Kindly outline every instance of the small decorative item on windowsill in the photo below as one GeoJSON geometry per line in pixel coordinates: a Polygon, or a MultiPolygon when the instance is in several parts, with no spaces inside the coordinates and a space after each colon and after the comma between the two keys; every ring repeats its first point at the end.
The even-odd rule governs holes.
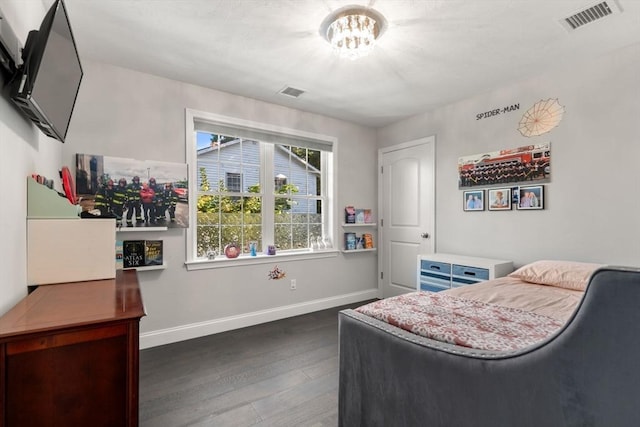
{"type": "Polygon", "coordinates": [[[216,251],[212,249],[209,249],[206,253],[207,259],[210,260],[214,260],[217,255],[216,251]]]}
{"type": "Polygon", "coordinates": [[[267,248],[267,252],[266,250],[267,255],[276,255],[276,249],[275,245],[268,245],[267,248]]]}
{"type": "Polygon", "coordinates": [[[331,239],[329,237],[325,237],[323,240],[323,241],[325,248],[325,249],[329,249],[333,248],[333,245],[331,239]]]}
{"type": "Polygon", "coordinates": [[[257,256],[257,242],[253,241],[249,243],[249,247],[250,255],[254,257],[257,256]]]}
{"type": "Polygon", "coordinates": [[[227,258],[237,258],[240,254],[240,249],[237,243],[233,242],[226,245],[224,249],[224,253],[227,258]]]}

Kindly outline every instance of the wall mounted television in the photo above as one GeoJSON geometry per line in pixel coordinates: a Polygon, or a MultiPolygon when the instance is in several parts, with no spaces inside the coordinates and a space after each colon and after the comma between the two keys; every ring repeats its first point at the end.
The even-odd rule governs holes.
{"type": "Polygon", "coordinates": [[[16,71],[11,88],[11,97],[15,104],[47,135],[64,143],[83,74],[83,71],[65,6],[62,0],[55,0],[44,18],[38,31],[30,31],[22,53],[23,65],[16,71]]]}

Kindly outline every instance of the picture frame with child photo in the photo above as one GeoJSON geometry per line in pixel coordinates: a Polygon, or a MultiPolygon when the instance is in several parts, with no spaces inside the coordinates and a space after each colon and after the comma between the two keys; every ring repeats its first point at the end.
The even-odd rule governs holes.
{"type": "Polygon", "coordinates": [[[488,198],[489,202],[488,209],[491,211],[512,210],[512,203],[511,188],[497,188],[495,189],[490,189],[488,192],[488,198]]]}

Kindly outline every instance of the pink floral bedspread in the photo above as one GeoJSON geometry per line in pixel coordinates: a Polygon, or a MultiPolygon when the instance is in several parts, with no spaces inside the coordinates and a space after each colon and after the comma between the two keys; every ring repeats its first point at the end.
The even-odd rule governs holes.
{"type": "Polygon", "coordinates": [[[415,292],[374,302],[357,308],[357,312],[367,315],[418,335],[443,342],[476,349],[503,351],[509,351],[521,349],[544,339],[559,329],[564,324],[555,319],[542,315],[517,309],[452,296],[442,293],[415,292]]]}

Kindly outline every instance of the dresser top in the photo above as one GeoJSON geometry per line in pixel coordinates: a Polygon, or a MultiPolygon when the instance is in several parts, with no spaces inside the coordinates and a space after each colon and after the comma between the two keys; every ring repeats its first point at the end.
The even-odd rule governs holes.
{"type": "Polygon", "coordinates": [[[468,256],[459,255],[442,253],[434,253],[432,254],[424,254],[418,255],[419,259],[453,264],[457,264],[480,267],[485,267],[485,268],[497,265],[512,265],[512,261],[468,256]]]}
{"type": "Polygon", "coordinates": [[[126,271],[118,270],[114,279],[65,283],[40,286],[0,318],[0,339],[14,336],[47,331],[55,329],[68,328],[128,319],[139,318],[145,315],[136,270],[126,271]]]}

